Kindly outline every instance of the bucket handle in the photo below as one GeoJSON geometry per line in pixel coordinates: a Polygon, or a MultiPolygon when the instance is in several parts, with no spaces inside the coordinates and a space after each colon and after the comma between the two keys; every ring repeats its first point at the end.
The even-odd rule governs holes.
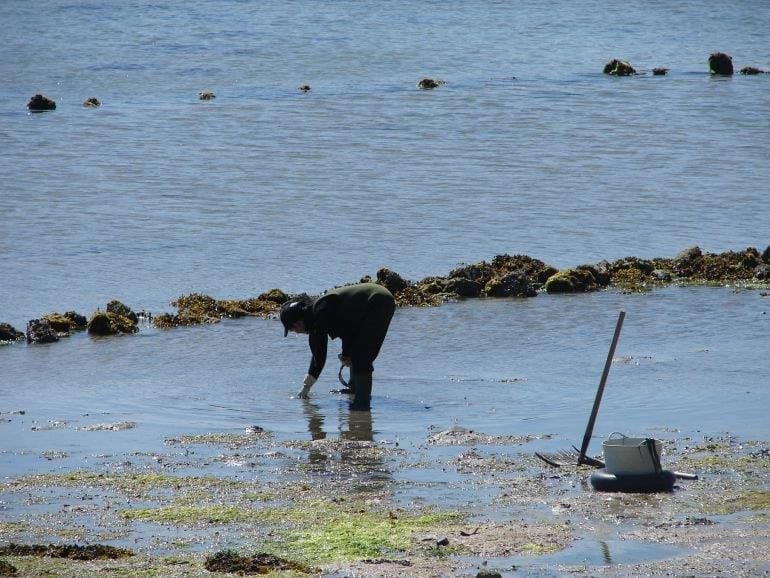
{"type": "Polygon", "coordinates": [[[614,439],[613,436],[617,435],[621,437],[618,439],[624,439],[628,437],[624,434],[616,431],[617,432],[613,432],[609,435],[608,439],[614,439]]]}
{"type": "Polygon", "coordinates": [[[659,454],[658,455],[656,444],[656,440],[652,438],[647,438],[641,445],[646,445],[653,463],[654,468],[657,475],[662,471],[662,467],[659,454]]]}

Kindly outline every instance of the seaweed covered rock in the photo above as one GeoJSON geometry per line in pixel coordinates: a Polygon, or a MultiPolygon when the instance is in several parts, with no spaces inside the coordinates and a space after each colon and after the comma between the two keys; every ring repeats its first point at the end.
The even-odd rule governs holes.
{"type": "Polygon", "coordinates": [[[180,325],[176,316],[169,313],[165,313],[154,316],[152,322],[154,327],[161,329],[168,329],[176,327],[180,325]]]}
{"type": "Polygon", "coordinates": [[[770,264],[770,246],[767,246],[765,250],[763,252],[761,256],[763,262],[769,264],[770,264]]]}
{"type": "Polygon", "coordinates": [[[756,67],[748,66],[743,68],[738,72],[743,75],[756,75],[763,74],[764,72],[765,71],[756,67]]]}
{"type": "Polygon", "coordinates": [[[444,284],[444,292],[452,293],[462,297],[471,298],[480,297],[484,290],[484,286],[480,282],[465,278],[454,277],[447,280],[444,284]]]}
{"type": "Polygon", "coordinates": [[[545,284],[545,290],[549,293],[571,293],[595,291],[601,287],[596,278],[596,272],[593,267],[584,265],[559,271],[550,277],[545,284]]]}
{"type": "Polygon", "coordinates": [[[97,336],[104,336],[124,334],[132,334],[138,332],[138,315],[127,306],[118,300],[113,300],[108,303],[105,311],[97,310],[88,321],[87,330],[89,334],[97,336]]]}
{"type": "Polygon", "coordinates": [[[54,100],[47,97],[41,94],[36,94],[29,100],[27,104],[27,108],[32,112],[38,112],[54,110],[56,109],[56,104],[54,100]]]}
{"type": "Polygon", "coordinates": [[[205,294],[193,293],[179,298],[171,303],[171,305],[177,307],[178,311],[177,317],[179,321],[178,325],[193,325],[207,323],[217,323],[220,319],[220,314],[217,300],[205,294]]]}
{"type": "Polygon", "coordinates": [[[412,306],[416,307],[435,306],[439,305],[447,301],[448,297],[447,293],[443,291],[433,292],[425,290],[425,286],[419,284],[414,285],[409,285],[406,289],[394,294],[397,306],[412,306]]]}
{"type": "Polygon", "coordinates": [[[720,254],[703,253],[699,247],[692,247],[680,253],[673,261],[673,269],[677,276],[693,282],[728,282],[755,279],[755,272],[758,266],[762,264],[763,260],[757,249],[751,247],[739,252],[727,251],[720,254]]]}
{"type": "Polygon", "coordinates": [[[139,323],[137,314],[133,312],[130,308],[121,302],[117,300],[112,300],[107,304],[106,311],[109,313],[113,313],[127,318],[135,324],[139,323]]]}
{"type": "Polygon", "coordinates": [[[734,72],[732,57],[727,54],[720,52],[715,52],[710,55],[708,60],[710,73],[716,75],[731,76],[734,72]]]}
{"type": "Polygon", "coordinates": [[[232,550],[223,550],[207,557],[204,563],[204,568],[210,572],[235,573],[243,575],[266,574],[285,571],[306,574],[313,574],[319,571],[304,564],[265,553],[260,553],[249,556],[243,556],[232,550]]]}
{"type": "Polygon", "coordinates": [[[101,103],[98,98],[94,97],[89,97],[83,102],[83,106],[89,108],[94,108],[98,107],[102,104],[101,103]]]}
{"type": "Polygon", "coordinates": [[[447,277],[451,279],[465,279],[477,282],[485,286],[495,275],[495,270],[492,265],[484,261],[477,263],[468,265],[464,265],[458,268],[453,269],[448,273],[447,277]]]}
{"type": "Polygon", "coordinates": [[[636,70],[628,62],[617,59],[613,59],[604,65],[603,73],[605,74],[617,76],[628,76],[637,74],[636,70]]]}
{"type": "Polygon", "coordinates": [[[410,283],[397,273],[387,268],[382,268],[377,271],[376,282],[389,290],[394,295],[403,291],[409,287],[410,283]]]}
{"type": "Polygon", "coordinates": [[[661,259],[649,260],[636,257],[626,257],[605,265],[608,277],[605,281],[600,271],[599,281],[602,286],[611,284],[625,291],[644,291],[649,290],[650,286],[662,284],[671,281],[671,266],[670,261],[661,259]]]}
{"type": "Polygon", "coordinates": [[[523,270],[518,270],[503,275],[503,276],[494,278],[485,285],[485,294],[492,297],[533,297],[537,295],[530,278],[523,270]]]}
{"type": "Polygon", "coordinates": [[[25,334],[21,332],[16,330],[13,326],[7,323],[0,323],[0,342],[7,342],[20,341],[25,339],[25,334]]]}
{"type": "Polygon", "coordinates": [[[702,250],[697,246],[693,246],[682,251],[674,257],[672,264],[673,269],[677,276],[686,278],[692,276],[700,269],[703,257],[702,250]]]}
{"type": "Polygon", "coordinates": [[[497,276],[503,276],[508,273],[516,271],[521,271],[535,282],[539,284],[543,284],[551,276],[557,272],[557,269],[549,265],[538,259],[525,255],[514,255],[502,254],[494,257],[491,264],[494,271],[497,276]]]}
{"type": "Polygon", "coordinates": [[[754,271],[754,278],[761,281],[770,281],[770,265],[763,263],[757,266],[754,271]]]}
{"type": "Polygon", "coordinates": [[[49,322],[44,319],[33,319],[28,322],[26,334],[28,343],[51,343],[59,341],[59,333],[53,328],[49,322]]]}
{"type": "Polygon", "coordinates": [[[70,311],[63,314],[57,313],[52,313],[44,315],[41,319],[48,321],[55,330],[60,333],[68,334],[72,331],[86,329],[88,321],[84,316],[72,311],[70,311]]]}
{"type": "Polygon", "coordinates": [[[669,70],[668,68],[662,67],[655,67],[657,68],[653,68],[653,75],[657,76],[661,76],[666,75],[669,70]]]}
{"type": "Polygon", "coordinates": [[[289,299],[289,295],[280,289],[276,288],[273,288],[261,294],[257,298],[258,300],[271,302],[275,303],[279,306],[285,302],[289,299]]]}

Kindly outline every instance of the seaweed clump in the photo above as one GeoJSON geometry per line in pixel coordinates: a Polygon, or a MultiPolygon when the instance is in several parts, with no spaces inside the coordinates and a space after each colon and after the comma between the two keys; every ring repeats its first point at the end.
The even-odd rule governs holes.
{"type": "Polygon", "coordinates": [[[116,559],[133,556],[133,552],[126,549],[98,544],[85,546],[64,544],[60,545],[51,544],[45,545],[24,545],[11,543],[0,548],[0,555],[7,556],[34,556],[60,558],[82,561],[116,559]]]}
{"type": "Polygon", "coordinates": [[[290,297],[279,289],[272,289],[254,298],[239,300],[218,300],[206,294],[195,293],[179,297],[170,304],[178,309],[176,314],[165,313],[154,317],[153,321],[154,327],[163,329],[181,326],[188,326],[218,322],[224,318],[237,318],[249,316],[267,317],[275,313],[283,303],[290,297]]]}
{"type": "Polygon", "coordinates": [[[18,575],[18,571],[15,566],[4,560],[0,560],[0,576],[14,576],[18,575]]]}
{"type": "Polygon", "coordinates": [[[216,553],[207,557],[204,563],[205,569],[211,572],[237,573],[242,575],[263,574],[279,571],[292,571],[307,574],[317,573],[318,570],[298,562],[285,559],[271,554],[261,553],[250,556],[243,556],[232,550],[227,549],[216,553]]]}

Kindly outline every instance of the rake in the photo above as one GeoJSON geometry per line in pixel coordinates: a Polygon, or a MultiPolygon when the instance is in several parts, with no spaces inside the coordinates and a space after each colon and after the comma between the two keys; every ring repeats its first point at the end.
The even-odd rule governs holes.
{"type": "Polygon", "coordinates": [[[625,311],[620,310],[615,330],[598,388],[580,450],[574,446],[570,449],[564,449],[548,454],[535,452],[536,456],[550,465],[557,467],[570,463],[575,463],[579,465],[589,465],[601,468],[605,466],[604,462],[586,455],[592,434],[600,403],[602,398],[608,375],[625,316],[625,311]]]}

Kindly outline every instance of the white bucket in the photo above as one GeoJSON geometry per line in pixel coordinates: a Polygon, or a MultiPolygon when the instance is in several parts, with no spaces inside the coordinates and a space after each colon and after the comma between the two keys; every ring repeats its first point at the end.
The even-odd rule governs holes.
{"type": "Polygon", "coordinates": [[[636,475],[655,474],[661,472],[660,458],[662,450],[662,442],[656,439],[653,444],[648,442],[648,438],[629,437],[619,432],[613,432],[603,444],[603,452],[606,472],[616,475],[636,475]]]}

